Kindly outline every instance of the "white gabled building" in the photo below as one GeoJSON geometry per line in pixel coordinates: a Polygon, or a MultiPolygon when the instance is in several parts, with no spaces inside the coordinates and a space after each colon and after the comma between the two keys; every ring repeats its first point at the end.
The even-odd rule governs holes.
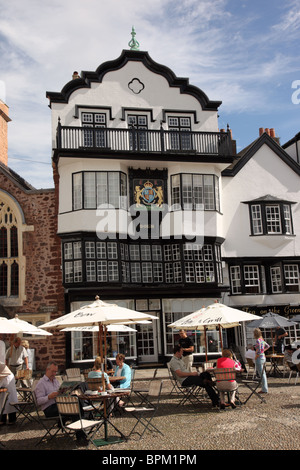
{"type": "MultiPolygon", "coordinates": [[[[299,166],[269,137],[262,136],[242,157],[236,157],[230,130],[219,130],[217,113],[221,102],[210,101],[203,91],[189,83],[188,79],[178,77],[166,66],[154,62],[147,52],[140,51],[133,45],[132,49],[123,51],[119,58],[102,64],[93,72],[74,73],[73,78],[58,92],[47,92],[52,113],[52,140],[55,180],[59,195],[58,234],[62,242],[62,268],[67,312],[93,300],[97,294],[104,300],[157,315],[159,319],[147,325],[139,325],[137,335],[111,335],[109,353],[112,358],[117,351],[124,352],[128,360],[137,360],[140,364],[164,362],[172,353],[177,334],[167,327],[173,321],[217,299],[239,307],[264,304],[267,292],[244,292],[244,284],[237,293],[237,277],[230,281],[229,273],[243,269],[243,258],[251,258],[259,267],[260,287],[269,282],[266,272],[263,278],[262,260],[266,254],[271,268],[278,260],[280,269],[285,270],[285,262],[298,256],[297,266],[299,278],[300,251],[296,235],[300,228],[297,224],[299,173],[299,166]],[[270,194],[285,221],[285,232],[276,237],[265,234],[255,236],[249,215],[252,206],[265,208],[270,194]],[[289,213],[292,232],[288,233],[287,213],[289,213]]],[[[97,351],[90,335],[76,333],[72,338],[68,363],[84,363],[92,359],[97,351]]],[[[201,361],[205,352],[204,337],[200,332],[194,335],[196,360],[201,361]]],[[[218,332],[209,332],[208,353],[215,356],[219,351],[218,332]]],[[[287,305],[292,303],[291,296],[299,303],[299,279],[297,292],[282,293],[282,301],[287,305]]],[[[275,304],[277,293],[270,296],[270,304],[275,304]]]]}
{"type": "MultiPolygon", "coordinates": [[[[226,304],[261,315],[271,311],[289,318],[300,313],[299,271],[300,265],[300,193],[299,189],[300,177],[300,165],[291,158],[268,132],[263,132],[257,139],[236,157],[234,163],[222,172],[222,209],[224,214],[223,223],[225,241],[222,247],[222,258],[226,265],[226,278],[231,288],[224,298],[226,304]]],[[[290,331],[290,339],[294,340],[297,333],[293,327],[290,331]]]]}

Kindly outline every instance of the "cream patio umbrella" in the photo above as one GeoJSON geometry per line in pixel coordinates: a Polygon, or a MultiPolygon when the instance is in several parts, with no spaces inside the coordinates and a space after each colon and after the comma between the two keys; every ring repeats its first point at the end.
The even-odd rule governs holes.
{"type": "Polygon", "coordinates": [[[18,333],[24,333],[28,335],[52,336],[52,333],[50,333],[37,327],[26,321],[20,319],[18,315],[16,314],[14,318],[8,320],[9,322],[18,328],[18,333]]]}
{"type": "MultiPolygon", "coordinates": [[[[97,326],[99,330],[100,356],[103,365],[103,350],[102,343],[104,343],[106,349],[106,334],[108,325],[119,324],[138,323],[139,321],[156,319],[159,317],[136,311],[103,301],[97,296],[95,301],[76,310],[44,324],[40,326],[40,328],[51,329],[56,328],[61,330],[68,327],[91,326],[97,326]]],[[[102,381],[103,389],[105,389],[104,375],[102,372],[102,381]]]]}
{"type": "MultiPolygon", "coordinates": [[[[107,326],[107,332],[129,332],[127,333],[133,332],[137,332],[137,330],[128,326],[124,324],[113,324],[107,326]]],[[[99,329],[98,326],[81,326],[83,327],[77,326],[79,327],[68,327],[61,330],[61,331],[70,332],[78,331],[85,332],[98,332],[99,329]]]]}
{"type": "Polygon", "coordinates": [[[4,317],[0,317],[0,334],[18,334],[20,329],[6,318],[4,317]]]}
{"type": "Polygon", "coordinates": [[[97,296],[95,301],[76,310],[44,324],[39,327],[43,329],[49,329],[56,328],[60,330],[67,327],[86,326],[98,326],[100,325],[105,326],[113,324],[123,324],[136,323],[140,321],[156,319],[159,317],[136,311],[110,303],[101,301],[99,297],[97,296]]]}
{"type": "Polygon", "coordinates": [[[206,333],[207,330],[211,330],[219,328],[219,332],[221,345],[223,348],[222,341],[221,328],[230,328],[239,326],[241,321],[242,322],[250,321],[261,318],[259,316],[251,314],[235,308],[230,307],[218,302],[216,302],[206,307],[204,307],[180,319],[169,325],[170,328],[195,331],[200,330],[204,330],[205,340],[206,362],[207,360],[206,333]]]}
{"type": "MultiPolygon", "coordinates": [[[[99,326],[79,326],[75,327],[68,327],[61,330],[61,331],[70,332],[84,332],[91,333],[98,332],[98,342],[99,340],[98,347],[99,351],[101,350],[100,339],[99,330],[99,326]]],[[[137,333],[137,330],[128,326],[124,324],[113,324],[107,326],[106,331],[110,332],[137,333]]],[[[104,355],[106,359],[107,351],[107,347],[106,337],[104,345],[105,348],[104,355]]],[[[106,363],[105,366],[106,368],[106,363]]]]}

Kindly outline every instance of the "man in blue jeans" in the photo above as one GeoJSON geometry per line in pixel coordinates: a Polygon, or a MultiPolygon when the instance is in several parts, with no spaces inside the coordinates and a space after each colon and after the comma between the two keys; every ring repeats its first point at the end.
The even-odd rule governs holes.
{"type": "Polygon", "coordinates": [[[198,375],[198,372],[192,372],[188,371],[183,361],[182,357],[183,353],[182,349],[179,344],[174,347],[174,354],[170,362],[170,369],[174,372],[179,383],[184,386],[189,386],[196,385],[204,388],[208,394],[212,402],[212,406],[214,407],[218,406],[219,401],[218,396],[212,385],[211,377],[209,373],[205,372],[198,375]]]}

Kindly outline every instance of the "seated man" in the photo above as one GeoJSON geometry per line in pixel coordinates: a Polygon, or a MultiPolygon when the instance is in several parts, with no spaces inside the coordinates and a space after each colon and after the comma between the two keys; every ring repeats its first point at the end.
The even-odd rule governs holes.
{"type": "MultiPolygon", "coordinates": [[[[58,370],[58,365],[53,361],[48,364],[46,369],[45,374],[39,381],[36,386],[34,391],[36,396],[37,403],[40,407],[44,413],[46,417],[58,417],[59,413],[55,399],[60,393],[59,391],[60,385],[59,381],[55,377],[58,370]]],[[[81,440],[86,441],[83,431],[76,431],[76,438],[78,441],[81,440]]],[[[75,421],[80,418],[78,416],[72,415],[71,421],[75,421]]]]}
{"type": "Polygon", "coordinates": [[[184,386],[190,386],[194,385],[199,386],[204,388],[208,394],[212,402],[212,407],[218,406],[218,396],[214,389],[211,385],[211,378],[208,372],[201,373],[199,376],[197,372],[189,372],[186,368],[182,358],[183,353],[182,349],[178,344],[174,348],[174,354],[170,362],[170,366],[172,371],[174,372],[179,383],[184,386]]]}
{"type": "Polygon", "coordinates": [[[46,417],[55,417],[59,415],[55,399],[59,394],[60,383],[55,377],[58,371],[58,367],[56,363],[52,361],[48,365],[45,372],[45,375],[40,379],[35,388],[35,393],[37,402],[41,409],[44,413],[46,417]]]}

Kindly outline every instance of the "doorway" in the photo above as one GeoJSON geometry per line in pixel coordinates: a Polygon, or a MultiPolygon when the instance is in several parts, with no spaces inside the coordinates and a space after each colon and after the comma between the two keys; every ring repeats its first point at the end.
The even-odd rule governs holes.
{"type": "MultiPolygon", "coordinates": [[[[141,323],[136,325],[137,333],[137,355],[139,362],[145,363],[158,362],[158,343],[157,324],[157,320],[152,320],[151,323],[141,323]]],[[[152,315],[156,313],[151,312],[152,315]]]]}

